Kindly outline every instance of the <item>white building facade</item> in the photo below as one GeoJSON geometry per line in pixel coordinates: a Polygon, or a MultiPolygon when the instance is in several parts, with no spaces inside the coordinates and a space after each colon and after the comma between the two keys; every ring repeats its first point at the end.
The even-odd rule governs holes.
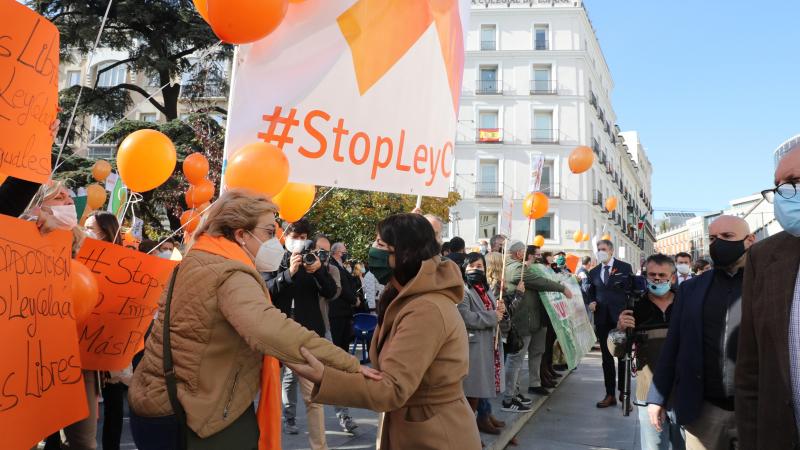
{"type": "Polygon", "coordinates": [[[457,137],[454,187],[463,199],[451,212],[449,236],[462,236],[468,243],[486,239],[508,228],[510,216],[511,237],[525,241],[529,221],[522,215],[522,200],[530,190],[535,169],[531,162],[543,157],[540,190],[551,197],[548,216],[536,221],[529,236],[544,235],[546,249],[561,249],[579,255],[591,254],[591,242],[574,243],[573,236],[576,231],[590,234],[593,241],[608,232],[617,246],[617,257],[638,266],[642,259],[653,252],[654,234],[652,225],[651,184],[652,167],[636,132],[620,133],[610,98],[613,81],[586,11],[580,0],[473,0],[470,28],[467,32],[466,57],[457,137]],[[587,172],[575,176],[568,167],[568,156],[579,144],[592,147],[596,164],[587,172]],[[605,200],[612,196],[619,200],[614,213],[604,211],[605,200]]]}

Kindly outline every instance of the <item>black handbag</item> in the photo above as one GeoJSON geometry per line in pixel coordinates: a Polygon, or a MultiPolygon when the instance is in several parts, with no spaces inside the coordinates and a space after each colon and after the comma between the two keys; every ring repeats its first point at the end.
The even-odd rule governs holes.
{"type": "Polygon", "coordinates": [[[178,399],[177,390],[177,380],[172,359],[169,327],[170,317],[170,308],[175,280],[178,270],[177,265],[172,273],[165,303],[163,334],[163,364],[168,395],[178,424],[178,449],[183,450],[241,449],[246,450],[257,450],[258,446],[259,434],[258,424],[254,407],[251,405],[240,417],[233,421],[230,425],[214,435],[201,439],[187,424],[185,411],[178,399]]]}

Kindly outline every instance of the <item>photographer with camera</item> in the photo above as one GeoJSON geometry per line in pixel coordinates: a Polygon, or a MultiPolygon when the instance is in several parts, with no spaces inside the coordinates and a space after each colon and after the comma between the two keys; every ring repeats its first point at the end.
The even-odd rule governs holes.
{"type": "MultiPolygon", "coordinates": [[[[320,297],[333,298],[337,295],[337,285],[325,265],[329,253],[316,249],[313,241],[308,240],[312,230],[309,222],[305,218],[286,226],[285,252],[281,265],[276,271],[263,274],[268,286],[273,303],[284,313],[306,328],[325,338],[326,326],[320,306],[320,297]]],[[[298,379],[290,369],[284,367],[283,395],[284,430],[291,435],[300,433],[295,423],[298,381],[307,411],[309,442],[312,449],[327,449],[323,406],[310,401],[313,383],[304,379],[298,379]]]]}
{"type": "Polygon", "coordinates": [[[626,351],[635,350],[636,384],[635,402],[638,407],[642,448],[664,450],[685,448],[683,430],[675,420],[674,412],[670,410],[667,415],[668,419],[659,432],[650,422],[646,404],[647,393],[650,387],[662,346],[666,338],[673,305],[676,296],[671,284],[676,270],[674,262],[669,256],[657,254],[649,257],[646,261],[646,292],[637,298],[633,298],[633,309],[626,309],[620,314],[616,329],[609,337],[608,348],[615,357],[624,358],[626,351]]]}

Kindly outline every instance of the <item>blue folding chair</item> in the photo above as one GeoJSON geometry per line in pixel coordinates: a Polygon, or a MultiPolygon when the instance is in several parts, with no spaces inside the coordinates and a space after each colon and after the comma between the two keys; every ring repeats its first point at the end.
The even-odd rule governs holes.
{"type": "Polygon", "coordinates": [[[369,359],[368,348],[374,331],[377,326],[378,320],[377,316],[372,314],[359,313],[354,315],[354,324],[353,324],[355,335],[351,350],[351,354],[356,355],[357,346],[360,342],[362,346],[362,354],[361,363],[368,363],[369,359]]]}

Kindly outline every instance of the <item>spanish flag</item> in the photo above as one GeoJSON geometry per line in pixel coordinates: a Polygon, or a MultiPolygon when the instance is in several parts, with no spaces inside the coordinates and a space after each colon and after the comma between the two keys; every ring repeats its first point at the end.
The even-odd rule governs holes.
{"type": "Polygon", "coordinates": [[[501,139],[501,134],[499,128],[480,128],[479,131],[479,142],[499,142],[501,139]]]}

